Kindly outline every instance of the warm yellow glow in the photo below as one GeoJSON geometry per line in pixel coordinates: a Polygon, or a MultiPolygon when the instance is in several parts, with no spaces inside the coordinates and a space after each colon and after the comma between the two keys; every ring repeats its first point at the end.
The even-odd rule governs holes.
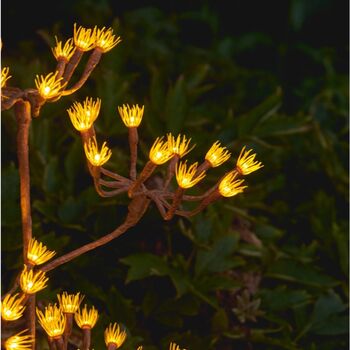
{"type": "Polygon", "coordinates": [[[19,294],[18,293],[12,296],[10,294],[6,295],[6,296],[1,303],[1,318],[7,321],[13,321],[18,319],[22,316],[25,309],[25,307],[22,303],[24,299],[25,296],[23,295],[19,297],[18,298],[19,294]]]}
{"type": "Polygon", "coordinates": [[[63,292],[62,295],[57,295],[57,297],[59,301],[60,306],[63,312],[68,313],[75,313],[78,309],[82,300],[83,300],[84,296],[81,296],[79,292],[76,294],[68,294],[67,292],[63,292]]]}
{"type": "Polygon", "coordinates": [[[193,186],[203,179],[206,175],[205,176],[205,171],[202,172],[196,176],[197,170],[198,162],[197,162],[193,164],[188,168],[187,167],[187,161],[178,164],[176,168],[176,177],[178,185],[182,188],[185,189],[189,188],[193,186]]]}
{"type": "Polygon", "coordinates": [[[62,84],[62,76],[61,78],[57,78],[58,71],[54,73],[50,73],[46,76],[41,75],[37,75],[35,79],[35,83],[39,93],[43,99],[50,99],[59,96],[63,91],[64,86],[65,87],[66,83],[62,84]]]}
{"type": "Polygon", "coordinates": [[[82,51],[88,51],[94,48],[95,47],[96,33],[96,27],[93,29],[87,29],[81,26],[80,25],[78,29],[76,27],[76,22],[74,25],[74,45],[82,51]]]}
{"type": "Polygon", "coordinates": [[[240,185],[244,182],[243,178],[242,180],[238,180],[234,181],[237,176],[237,172],[236,171],[232,171],[226,175],[221,181],[219,185],[219,191],[222,196],[226,197],[230,197],[234,196],[239,193],[243,192],[243,190],[248,186],[242,186],[240,185]]]}
{"type": "Polygon", "coordinates": [[[62,41],[58,41],[57,37],[55,37],[56,43],[56,45],[52,50],[54,57],[58,60],[63,58],[64,60],[69,61],[73,54],[74,54],[75,48],[73,41],[73,38],[68,39],[64,45],[63,46],[62,41]]]}
{"type": "Polygon", "coordinates": [[[3,88],[6,84],[7,80],[11,78],[11,76],[9,76],[9,67],[4,67],[3,69],[2,67],[1,74],[1,88],[3,88]]]}
{"type": "Polygon", "coordinates": [[[112,343],[116,345],[117,349],[118,348],[122,345],[125,340],[127,336],[126,332],[125,331],[120,329],[120,326],[116,323],[112,324],[112,323],[105,329],[104,336],[105,342],[107,347],[109,346],[108,345],[112,343]]]}
{"type": "Polygon", "coordinates": [[[106,146],[106,142],[103,143],[100,151],[99,152],[97,142],[95,137],[89,139],[88,143],[84,143],[84,148],[86,156],[90,163],[94,166],[101,166],[107,162],[111,156],[112,153],[110,149],[106,146]]]}
{"type": "Polygon", "coordinates": [[[27,294],[33,294],[45,288],[47,285],[48,278],[46,277],[45,272],[41,271],[34,272],[32,269],[28,269],[26,265],[25,265],[23,270],[20,276],[20,285],[23,292],[27,294]]]}
{"type": "Polygon", "coordinates": [[[226,148],[227,147],[221,147],[219,141],[216,141],[209,150],[206,154],[205,159],[210,163],[212,167],[216,167],[220,165],[226,161],[230,158],[231,154],[226,148]]]}
{"type": "Polygon", "coordinates": [[[91,98],[87,97],[83,104],[76,102],[73,103],[73,106],[69,109],[67,111],[74,127],[79,131],[85,131],[91,128],[92,124],[97,118],[99,114],[101,105],[101,99],[97,98],[96,102],[91,98]]]}
{"type": "Polygon", "coordinates": [[[98,317],[98,312],[92,305],[92,308],[88,311],[86,303],[84,307],[82,310],[78,310],[75,314],[75,320],[77,324],[80,328],[93,328],[97,321],[98,317]]]}
{"type": "Polygon", "coordinates": [[[247,175],[263,167],[262,163],[255,160],[256,154],[250,154],[253,150],[251,149],[247,151],[245,151],[246,146],[245,145],[242,149],[236,164],[237,170],[241,175],[247,175]]]}
{"type": "Polygon", "coordinates": [[[143,350],[143,346],[140,346],[136,349],[139,350],[143,350]]]}
{"type": "Polygon", "coordinates": [[[38,317],[38,321],[49,337],[57,337],[61,336],[64,332],[65,327],[66,323],[66,318],[61,309],[55,304],[53,305],[49,304],[45,309],[44,313],[36,307],[36,312],[38,317]]]}
{"type": "Polygon", "coordinates": [[[12,336],[5,341],[5,349],[8,350],[31,350],[32,348],[32,344],[34,340],[32,336],[30,335],[21,335],[27,331],[27,329],[26,329],[12,336]]]}
{"type": "Polygon", "coordinates": [[[177,154],[180,158],[182,157],[191,151],[195,146],[194,144],[191,148],[189,147],[191,140],[192,139],[187,139],[185,135],[183,135],[179,134],[175,140],[175,137],[170,133],[167,135],[168,139],[168,145],[169,149],[174,153],[172,154],[177,154]]]}
{"type": "Polygon", "coordinates": [[[116,37],[113,33],[113,29],[111,28],[107,29],[104,27],[101,29],[97,29],[96,34],[96,38],[95,45],[105,53],[106,52],[107,52],[113,48],[119,43],[121,42],[121,41],[120,37],[116,37]]]}
{"type": "Polygon", "coordinates": [[[55,251],[51,251],[47,249],[47,247],[40,242],[39,242],[34,238],[32,238],[29,243],[28,248],[27,257],[30,263],[34,265],[39,265],[44,263],[51,259],[56,253],[55,251]]]}
{"type": "Polygon", "coordinates": [[[124,123],[127,127],[138,127],[141,123],[144,111],[144,105],[140,108],[137,103],[135,106],[134,104],[131,108],[128,104],[126,106],[124,103],[122,107],[118,106],[118,110],[121,117],[124,123]]]}
{"type": "Polygon", "coordinates": [[[149,153],[149,157],[152,162],[153,163],[157,165],[163,164],[169,160],[173,157],[173,152],[169,149],[167,140],[166,142],[163,141],[163,137],[160,138],[158,137],[153,144],[151,149],[149,153]]]}

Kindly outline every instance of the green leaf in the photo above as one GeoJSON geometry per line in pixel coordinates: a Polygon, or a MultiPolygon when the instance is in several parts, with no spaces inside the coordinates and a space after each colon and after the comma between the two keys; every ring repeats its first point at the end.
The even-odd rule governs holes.
{"type": "Polygon", "coordinates": [[[199,250],[197,256],[195,268],[195,272],[197,276],[205,271],[214,272],[219,272],[227,270],[238,264],[235,260],[230,259],[231,254],[237,246],[237,238],[231,235],[228,235],[223,237],[216,241],[214,245],[210,251],[203,250],[199,250]]]}
{"type": "Polygon", "coordinates": [[[321,288],[336,286],[340,283],[331,276],[326,275],[317,269],[308,265],[298,263],[294,261],[288,260],[278,260],[270,267],[267,273],[267,276],[272,277],[279,279],[298,283],[310,286],[321,288]]]}
{"type": "Polygon", "coordinates": [[[129,266],[126,283],[137,280],[143,279],[147,277],[154,276],[164,276],[169,274],[169,268],[165,260],[155,255],[147,253],[140,254],[136,254],[120,259],[121,262],[129,266]]]}
{"type": "Polygon", "coordinates": [[[174,86],[170,88],[166,97],[165,109],[166,125],[167,129],[173,133],[176,134],[180,132],[182,128],[186,114],[187,101],[186,100],[186,92],[185,88],[184,77],[180,76],[177,80],[174,86]]]}

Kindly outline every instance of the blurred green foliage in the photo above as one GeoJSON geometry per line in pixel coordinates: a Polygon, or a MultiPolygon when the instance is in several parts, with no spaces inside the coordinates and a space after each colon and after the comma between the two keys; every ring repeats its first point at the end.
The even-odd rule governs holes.
{"type": "MultiPolygon", "coordinates": [[[[102,97],[102,109],[96,124],[98,140],[107,140],[113,151],[108,167],[126,176],[128,169],[128,150],[127,131],[117,114],[117,105],[134,103],[145,104],[145,116],[139,131],[140,145],[139,169],[145,164],[150,146],[154,138],[169,131],[186,133],[197,145],[188,158],[201,160],[210,145],[218,139],[232,151],[233,156],[229,163],[211,171],[195,192],[200,193],[211,186],[235,161],[243,144],[253,147],[265,167],[247,178],[248,190],[235,198],[215,203],[191,220],[177,218],[168,223],[163,222],[153,206],[141,222],[119,239],[49,273],[50,286],[37,297],[45,302],[52,301],[59,291],[80,292],[101,311],[101,316],[94,332],[93,342],[95,349],[103,348],[103,331],[109,322],[121,322],[127,329],[129,337],[122,349],[134,349],[141,343],[146,350],[165,348],[171,340],[188,349],[286,349],[331,350],[348,348],[348,82],[344,43],[337,37],[336,43],[320,42],[309,26],[332,7],[330,0],[290,1],[281,16],[286,23],[282,33],[274,32],[248,28],[241,19],[242,29],[223,19],[225,6],[217,7],[210,3],[177,8],[145,6],[125,8],[118,14],[114,2],[79,0],[71,4],[64,20],[55,17],[50,21],[46,18],[36,36],[10,43],[7,54],[7,34],[16,38],[16,33],[3,29],[3,64],[10,66],[11,75],[10,86],[32,87],[35,75],[52,71],[55,63],[48,47],[54,43],[54,36],[72,35],[74,21],[84,25],[111,25],[122,38],[122,43],[105,55],[86,85],[76,94],[44,107],[40,118],[33,120],[30,137],[33,225],[35,236],[60,255],[113,230],[125,217],[128,200],[125,195],[111,199],[101,199],[95,193],[86,168],[80,138],[70,124],[66,110],[74,100],[82,100],[87,96],[102,97]]],[[[16,126],[13,110],[2,115],[2,290],[6,292],[21,267],[21,228],[19,212],[19,191],[15,144],[16,126]]],[[[58,14],[68,2],[63,0],[57,9],[58,14]]]]}

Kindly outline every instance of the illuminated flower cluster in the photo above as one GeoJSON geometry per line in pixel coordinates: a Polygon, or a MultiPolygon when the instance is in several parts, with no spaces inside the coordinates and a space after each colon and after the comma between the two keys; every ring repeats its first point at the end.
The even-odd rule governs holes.
{"type": "Polygon", "coordinates": [[[13,336],[12,336],[5,341],[5,349],[8,350],[31,350],[32,348],[32,344],[34,340],[32,336],[30,335],[22,335],[28,330],[24,330],[20,332],[13,336]]]}
{"type": "Polygon", "coordinates": [[[157,138],[153,144],[151,149],[149,153],[149,157],[153,164],[159,165],[163,164],[172,158],[173,154],[173,152],[169,149],[167,141],[163,141],[163,137],[159,138],[157,138]]]}
{"type": "Polygon", "coordinates": [[[72,107],[69,109],[67,111],[74,127],[79,131],[84,131],[89,130],[94,122],[97,118],[99,114],[101,105],[101,100],[97,98],[97,100],[93,102],[92,98],[88,98],[82,103],[74,102],[72,107]]]}
{"type": "Polygon", "coordinates": [[[11,78],[11,76],[9,76],[9,67],[3,67],[1,71],[1,88],[3,88],[6,84],[7,80],[11,78]]]}
{"type": "Polygon", "coordinates": [[[179,164],[176,169],[176,177],[178,185],[182,188],[185,189],[189,188],[195,185],[205,177],[205,173],[204,171],[197,175],[197,170],[198,164],[197,162],[193,164],[189,167],[187,169],[187,161],[179,163],[179,164]]]}
{"type": "Polygon", "coordinates": [[[51,259],[56,253],[55,251],[51,251],[47,249],[47,247],[40,242],[39,242],[34,238],[32,238],[29,243],[28,248],[27,257],[29,261],[32,265],[39,265],[44,263],[51,259]]]}
{"type": "Polygon", "coordinates": [[[88,311],[86,303],[84,307],[82,310],[78,310],[75,314],[75,320],[77,324],[80,328],[93,328],[97,321],[98,317],[98,311],[93,307],[89,310],[88,311]]]}
{"type": "Polygon", "coordinates": [[[121,117],[126,127],[138,127],[141,123],[144,111],[144,106],[140,107],[136,104],[131,107],[127,104],[126,106],[125,103],[122,107],[118,106],[118,110],[121,117]]]}
{"type": "Polygon", "coordinates": [[[73,38],[68,39],[64,45],[63,45],[62,41],[58,41],[57,37],[55,37],[56,42],[56,46],[52,49],[53,54],[56,59],[56,60],[63,59],[68,62],[74,53],[75,49],[73,38]]]}
{"type": "Polygon", "coordinates": [[[61,336],[64,332],[65,327],[66,323],[66,318],[61,309],[55,304],[53,305],[49,304],[43,312],[37,308],[36,311],[40,325],[41,325],[49,337],[55,338],[61,336]]]}
{"type": "Polygon", "coordinates": [[[105,342],[108,347],[110,345],[108,344],[113,344],[118,348],[122,345],[125,340],[127,336],[127,335],[125,331],[120,329],[120,326],[116,323],[112,324],[112,323],[105,329],[104,336],[105,342]]]}
{"type": "Polygon", "coordinates": [[[20,276],[20,285],[23,292],[27,294],[33,294],[45,288],[47,285],[48,278],[46,277],[45,272],[41,271],[34,272],[32,269],[28,269],[26,265],[25,265],[23,270],[20,276]]]}
{"type": "Polygon", "coordinates": [[[64,313],[70,313],[74,314],[78,309],[82,300],[83,300],[84,296],[81,296],[79,292],[76,294],[68,294],[67,292],[63,292],[62,295],[57,295],[59,302],[61,308],[64,313]]]}
{"type": "Polygon", "coordinates": [[[247,151],[245,151],[246,146],[245,148],[244,146],[240,154],[236,164],[237,171],[242,175],[247,175],[263,167],[262,163],[255,160],[256,154],[250,154],[253,150],[251,149],[247,151]]]}
{"type": "Polygon", "coordinates": [[[233,171],[232,171],[226,175],[221,181],[219,185],[219,190],[220,194],[224,197],[230,197],[234,196],[239,193],[243,192],[243,190],[248,186],[241,186],[241,184],[245,181],[243,180],[235,180],[237,176],[237,172],[233,171]]]}
{"type": "Polygon", "coordinates": [[[216,167],[220,165],[226,161],[230,158],[231,154],[226,148],[221,146],[219,141],[216,141],[209,150],[206,154],[205,159],[209,162],[212,167],[216,167]]]}
{"type": "Polygon", "coordinates": [[[25,309],[25,306],[21,304],[24,300],[25,296],[23,294],[20,298],[18,293],[12,296],[10,294],[6,295],[6,296],[1,303],[1,318],[7,321],[13,321],[18,319],[22,316],[25,309]]]}
{"type": "Polygon", "coordinates": [[[183,135],[179,134],[175,140],[175,138],[170,132],[167,136],[168,143],[168,147],[170,151],[177,155],[181,158],[192,150],[195,146],[194,144],[190,149],[189,145],[190,147],[191,138],[187,139],[185,135],[183,135]]]}
{"type": "Polygon", "coordinates": [[[100,151],[99,151],[96,139],[96,137],[94,137],[89,139],[88,143],[85,143],[84,146],[85,153],[87,158],[92,165],[98,167],[98,166],[102,166],[104,164],[108,161],[112,154],[111,150],[106,146],[106,142],[103,143],[100,151]]]}
{"type": "Polygon", "coordinates": [[[116,37],[113,33],[113,29],[111,28],[107,29],[104,27],[101,29],[97,29],[96,33],[95,46],[99,48],[103,53],[107,52],[116,46],[117,44],[121,42],[121,41],[120,37],[116,37]]]}
{"type": "Polygon", "coordinates": [[[56,73],[49,73],[49,74],[45,76],[41,75],[37,75],[35,79],[35,83],[37,88],[40,95],[43,99],[49,99],[60,96],[66,84],[62,84],[62,77],[58,78],[58,72],[54,72],[56,73]]]}

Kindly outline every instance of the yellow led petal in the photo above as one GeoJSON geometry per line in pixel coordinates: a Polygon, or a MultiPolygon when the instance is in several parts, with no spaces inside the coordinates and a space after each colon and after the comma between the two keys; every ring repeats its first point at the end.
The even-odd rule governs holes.
{"type": "Polygon", "coordinates": [[[13,321],[18,319],[22,316],[25,309],[25,307],[22,303],[26,295],[22,295],[22,296],[18,298],[19,294],[18,293],[12,296],[10,294],[6,295],[6,296],[1,303],[1,318],[7,321],[13,321]]]}
{"type": "Polygon", "coordinates": [[[1,88],[3,88],[6,84],[7,80],[11,78],[11,76],[9,76],[9,67],[3,67],[1,71],[1,88]]]}
{"type": "Polygon", "coordinates": [[[46,262],[53,257],[56,253],[55,251],[51,251],[47,249],[47,247],[33,238],[32,238],[29,243],[28,248],[27,257],[30,263],[34,265],[38,265],[42,264],[46,262]]]}
{"type": "Polygon", "coordinates": [[[88,311],[86,303],[84,307],[82,310],[78,310],[75,314],[75,320],[77,324],[80,328],[93,328],[97,321],[98,317],[98,311],[93,307],[89,310],[88,311]]]}
{"type": "Polygon", "coordinates": [[[109,344],[115,344],[116,348],[118,348],[122,345],[125,340],[127,336],[126,332],[125,331],[120,329],[120,326],[116,323],[112,324],[112,323],[105,329],[104,336],[105,341],[107,348],[109,344]]]}
{"type": "Polygon", "coordinates": [[[166,142],[163,141],[163,137],[156,139],[149,153],[149,157],[152,162],[153,163],[157,165],[163,164],[169,160],[173,157],[173,152],[169,149],[167,140],[166,142]]]}
{"type": "Polygon", "coordinates": [[[185,135],[183,135],[179,134],[175,140],[175,138],[170,132],[167,136],[168,138],[168,145],[169,149],[174,153],[172,154],[176,154],[181,158],[192,150],[195,146],[194,144],[191,148],[189,147],[191,140],[192,139],[187,139],[185,135]]]}
{"type": "Polygon", "coordinates": [[[97,98],[97,100],[93,102],[92,98],[88,98],[82,103],[74,102],[72,107],[69,109],[67,111],[74,127],[79,131],[85,131],[90,129],[93,123],[97,118],[99,114],[101,105],[101,100],[97,98]]]}
{"type": "Polygon", "coordinates": [[[96,47],[98,47],[103,53],[107,52],[113,48],[119,43],[121,42],[121,41],[120,37],[116,37],[113,33],[113,29],[111,28],[107,29],[104,27],[101,29],[97,29],[95,43],[96,47]]]}
{"type": "Polygon", "coordinates": [[[66,83],[62,84],[62,77],[58,78],[57,76],[58,72],[57,71],[54,73],[49,73],[49,74],[45,76],[41,75],[36,75],[35,82],[38,91],[42,98],[46,99],[50,99],[58,96],[62,93],[66,83]]]}
{"type": "Polygon", "coordinates": [[[193,186],[203,179],[206,176],[204,171],[202,172],[197,176],[195,176],[197,171],[198,163],[199,162],[197,162],[193,164],[188,168],[187,167],[187,161],[178,164],[176,168],[176,177],[178,185],[182,188],[185,189],[189,188],[193,186]]]}
{"type": "Polygon", "coordinates": [[[231,171],[233,172],[228,173],[221,181],[219,185],[219,191],[222,196],[226,197],[230,197],[234,196],[239,193],[243,192],[243,190],[248,186],[242,186],[240,185],[244,182],[243,178],[242,180],[238,180],[234,181],[237,176],[237,172],[235,171],[231,171]]]}
{"type": "Polygon", "coordinates": [[[66,318],[61,309],[55,304],[53,305],[49,304],[45,309],[44,313],[36,307],[36,312],[38,317],[38,321],[49,337],[53,337],[52,338],[61,336],[64,332],[65,327],[66,323],[66,318]]]}
{"type": "Polygon", "coordinates": [[[220,165],[226,161],[230,158],[231,154],[226,148],[227,147],[221,147],[219,141],[216,141],[209,150],[206,154],[205,159],[210,163],[212,167],[216,167],[220,165]]]}
{"type": "Polygon", "coordinates": [[[93,29],[87,29],[81,26],[80,25],[78,29],[76,27],[76,22],[74,25],[74,45],[82,51],[88,51],[94,48],[95,47],[96,33],[96,27],[93,29]]]}
{"type": "Polygon", "coordinates": [[[83,300],[84,296],[81,296],[79,292],[76,294],[68,294],[67,292],[63,292],[62,295],[57,295],[57,297],[59,301],[60,306],[63,312],[68,313],[75,313],[78,309],[82,300],[83,300]]]}
{"type": "Polygon", "coordinates": [[[178,345],[175,343],[170,343],[169,348],[169,350],[181,350],[179,346],[180,345],[178,345]]]}
{"type": "Polygon", "coordinates": [[[118,110],[121,117],[124,123],[127,127],[138,127],[141,123],[144,111],[144,107],[143,105],[141,109],[137,104],[130,107],[127,103],[127,105],[122,104],[124,105],[122,107],[118,106],[118,110]]]}
{"type": "Polygon", "coordinates": [[[73,38],[68,39],[64,45],[63,46],[62,41],[58,41],[57,37],[55,37],[56,42],[56,46],[52,49],[53,54],[56,59],[56,60],[63,59],[67,61],[69,61],[73,54],[74,54],[75,48],[73,41],[73,38]]]}
{"type": "Polygon", "coordinates": [[[43,271],[39,271],[35,272],[31,269],[28,270],[27,266],[25,265],[23,270],[20,276],[20,285],[23,292],[27,294],[33,294],[43,289],[47,286],[46,282],[47,284],[48,279],[43,271]]]}
{"type": "Polygon", "coordinates": [[[95,137],[89,139],[88,143],[84,143],[84,148],[86,156],[90,163],[94,166],[101,166],[107,162],[111,156],[112,153],[110,149],[106,146],[106,142],[103,143],[100,151],[99,152],[97,142],[95,137]]]}
{"type": "Polygon", "coordinates": [[[26,329],[9,338],[5,341],[5,349],[8,350],[31,350],[32,348],[32,344],[34,340],[32,336],[30,335],[21,335],[29,330],[26,329]]]}
{"type": "Polygon", "coordinates": [[[242,149],[238,159],[236,165],[238,172],[242,175],[247,175],[263,167],[262,163],[255,160],[256,154],[250,154],[253,150],[251,149],[247,151],[245,151],[246,146],[245,145],[242,149]]]}
{"type": "Polygon", "coordinates": [[[136,349],[139,350],[143,350],[143,346],[140,346],[136,349]]]}

